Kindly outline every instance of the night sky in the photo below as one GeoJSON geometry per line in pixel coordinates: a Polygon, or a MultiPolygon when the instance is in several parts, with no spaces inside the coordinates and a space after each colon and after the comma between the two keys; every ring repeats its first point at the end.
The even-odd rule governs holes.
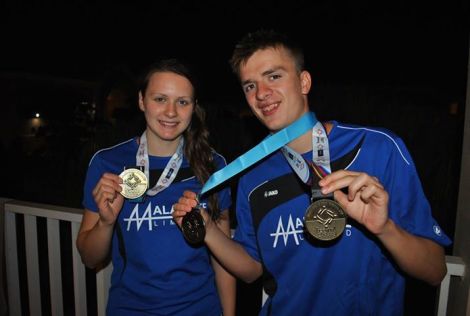
{"type": "Polygon", "coordinates": [[[7,1],[0,5],[2,53],[0,72],[32,74],[95,81],[111,68],[120,67],[135,73],[159,56],[175,56],[193,60],[204,74],[204,91],[209,98],[217,99],[240,94],[237,83],[228,66],[228,60],[235,42],[246,32],[262,27],[286,30],[298,39],[305,47],[307,62],[315,83],[417,84],[445,85],[452,89],[462,90],[465,85],[468,57],[469,1],[390,1],[384,4],[364,0],[352,1],[220,1],[215,4],[206,4],[199,1],[71,1],[65,4],[58,1],[7,1]]]}

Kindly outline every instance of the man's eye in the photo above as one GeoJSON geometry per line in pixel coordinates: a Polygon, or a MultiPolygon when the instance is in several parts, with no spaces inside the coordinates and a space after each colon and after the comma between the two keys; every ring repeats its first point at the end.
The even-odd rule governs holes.
{"type": "Polygon", "coordinates": [[[252,84],[248,85],[245,85],[244,87],[244,91],[247,92],[251,91],[254,87],[254,85],[252,84]]]}
{"type": "Polygon", "coordinates": [[[281,76],[281,75],[278,74],[274,74],[270,76],[271,81],[272,80],[276,80],[282,77],[281,76]]]}
{"type": "Polygon", "coordinates": [[[162,97],[158,97],[154,98],[154,101],[158,103],[162,103],[166,101],[166,99],[162,97]]]}

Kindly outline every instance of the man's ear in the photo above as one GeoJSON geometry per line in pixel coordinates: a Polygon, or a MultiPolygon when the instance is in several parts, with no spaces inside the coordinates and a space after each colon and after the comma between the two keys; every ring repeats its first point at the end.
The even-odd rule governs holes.
{"type": "Polygon", "coordinates": [[[311,84],[312,84],[311,80],[311,76],[309,72],[305,70],[301,72],[300,76],[302,93],[305,95],[308,94],[311,88],[311,84]]]}

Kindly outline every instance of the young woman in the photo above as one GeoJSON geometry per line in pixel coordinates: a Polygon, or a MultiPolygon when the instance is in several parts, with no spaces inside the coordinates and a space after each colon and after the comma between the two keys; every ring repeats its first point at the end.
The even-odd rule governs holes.
{"type": "MultiPolygon", "coordinates": [[[[77,247],[85,264],[90,268],[99,267],[111,256],[113,268],[107,311],[107,315],[222,315],[235,315],[235,279],[222,268],[204,245],[194,246],[187,242],[172,219],[172,206],[185,190],[199,191],[211,174],[226,165],[224,158],[212,150],[208,143],[208,131],[204,124],[204,112],[198,103],[195,93],[195,81],[188,67],[175,59],[165,59],[151,66],[144,77],[139,90],[139,108],[145,114],[146,128],[142,135],[111,147],[98,151],[91,160],[85,181],[83,202],[85,210],[77,242],[77,247]],[[129,196],[123,178],[129,175],[129,168],[143,170],[137,177],[130,179],[132,185],[142,184],[148,178],[148,189],[142,197],[129,196]]],[[[228,211],[231,201],[228,187],[201,201],[211,209],[214,221],[229,237],[230,231],[228,211]]]]}

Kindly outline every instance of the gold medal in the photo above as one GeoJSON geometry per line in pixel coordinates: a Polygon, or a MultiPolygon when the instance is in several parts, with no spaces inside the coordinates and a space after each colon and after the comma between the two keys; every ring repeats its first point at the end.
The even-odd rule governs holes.
{"type": "Polygon", "coordinates": [[[308,232],[315,238],[324,241],[330,241],[342,235],[346,224],[346,214],[339,204],[335,201],[331,199],[319,199],[311,204],[308,208],[305,214],[305,226],[308,232]]]}
{"type": "Polygon", "coordinates": [[[126,198],[131,199],[135,199],[140,197],[147,191],[148,185],[148,181],[146,176],[141,170],[134,168],[130,168],[124,170],[119,176],[123,179],[123,183],[121,185],[122,189],[121,194],[126,198]]]}

